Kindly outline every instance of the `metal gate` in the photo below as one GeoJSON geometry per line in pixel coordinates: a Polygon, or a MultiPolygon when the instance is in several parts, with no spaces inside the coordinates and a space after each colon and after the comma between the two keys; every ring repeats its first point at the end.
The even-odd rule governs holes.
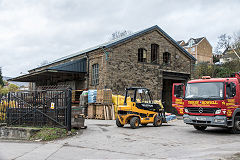
{"type": "Polygon", "coordinates": [[[27,126],[33,126],[38,127],[46,126],[66,128],[71,131],[71,103],[72,93],[71,89],[45,89],[47,90],[25,91],[15,92],[11,92],[4,96],[0,97],[2,106],[0,110],[1,116],[1,122],[5,121],[8,126],[14,125],[27,126]]]}

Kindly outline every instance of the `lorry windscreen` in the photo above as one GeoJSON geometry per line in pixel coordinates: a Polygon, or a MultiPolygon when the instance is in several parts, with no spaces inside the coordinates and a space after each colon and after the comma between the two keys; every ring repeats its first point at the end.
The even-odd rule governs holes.
{"type": "Polygon", "coordinates": [[[224,97],[224,83],[222,82],[204,82],[202,83],[188,83],[186,87],[185,98],[185,99],[198,100],[212,100],[223,99],[224,97]]]}

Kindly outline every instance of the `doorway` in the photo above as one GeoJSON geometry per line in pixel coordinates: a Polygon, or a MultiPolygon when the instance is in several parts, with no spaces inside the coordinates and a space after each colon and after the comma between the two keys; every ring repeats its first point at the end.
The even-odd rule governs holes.
{"type": "Polygon", "coordinates": [[[162,96],[162,100],[164,103],[165,111],[171,113],[177,114],[177,110],[176,109],[172,107],[172,89],[173,83],[184,83],[187,81],[181,80],[177,80],[167,79],[163,79],[163,85],[162,96]]]}

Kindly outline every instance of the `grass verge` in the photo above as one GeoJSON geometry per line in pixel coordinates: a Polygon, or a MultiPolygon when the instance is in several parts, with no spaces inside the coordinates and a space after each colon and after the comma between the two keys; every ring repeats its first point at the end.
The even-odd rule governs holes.
{"type": "MultiPolygon", "coordinates": [[[[68,134],[66,130],[67,129],[57,128],[42,128],[41,130],[32,136],[31,135],[30,140],[41,141],[49,141],[58,139],[63,138],[68,136],[68,134]]],[[[76,130],[72,129],[71,131],[71,135],[75,135],[77,132],[76,130]]]]}

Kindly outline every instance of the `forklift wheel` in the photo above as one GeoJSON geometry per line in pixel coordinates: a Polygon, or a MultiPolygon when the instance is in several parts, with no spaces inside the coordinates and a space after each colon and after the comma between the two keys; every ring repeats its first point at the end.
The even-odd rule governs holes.
{"type": "Polygon", "coordinates": [[[123,126],[117,117],[116,120],[116,125],[119,127],[123,127],[124,125],[123,126]]]}
{"type": "Polygon", "coordinates": [[[139,119],[138,117],[132,117],[130,120],[130,124],[131,128],[135,129],[139,127],[139,122],[140,124],[139,119]]]}
{"type": "Polygon", "coordinates": [[[162,126],[162,122],[163,122],[162,118],[160,116],[156,116],[154,119],[154,121],[153,125],[156,127],[162,126]]]}
{"type": "Polygon", "coordinates": [[[148,125],[147,123],[145,124],[140,124],[145,127],[148,125]]]}

